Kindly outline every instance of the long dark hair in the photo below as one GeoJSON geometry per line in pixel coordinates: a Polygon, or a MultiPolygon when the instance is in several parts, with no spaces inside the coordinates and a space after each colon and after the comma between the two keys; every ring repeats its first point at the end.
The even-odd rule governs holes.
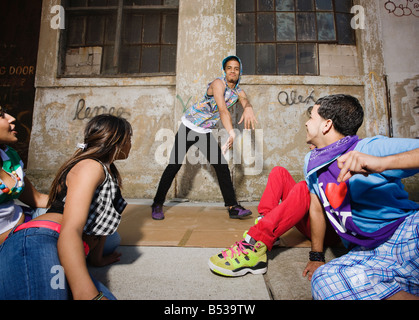
{"type": "Polygon", "coordinates": [[[127,143],[132,135],[132,128],[130,124],[126,119],[106,114],[96,116],[89,121],[85,128],[84,135],[84,147],[77,150],[70,159],[65,162],[58,171],[50,189],[48,207],[52,204],[61,190],[65,189],[66,178],[69,171],[79,162],[86,159],[93,159],[98,160],[108,167],[112,175],[117,181],[120,186],[122,185],[121,177],[116,167],[113,163],[124,145],[127,143]]]}

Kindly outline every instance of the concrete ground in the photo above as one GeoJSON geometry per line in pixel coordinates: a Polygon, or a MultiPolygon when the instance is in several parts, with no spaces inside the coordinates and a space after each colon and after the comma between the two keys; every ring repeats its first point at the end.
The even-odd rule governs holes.
{"type": "MultiPolygon", "coordinates": [[[[212,273],[208,267],[208,259],[213,255],[241,240],[243,232],[252,226],[257,215],[257,203],[241,203],[253,211],[251,218],[244,220],[229,219],[227,212],[221,204],[199,203],[170,203],[165,207],[166,217],[164,221],[155,221],[151,219],[151,210],[149,201],[131,200],[127,209],[124,213],[119,231],[122,239],[119,250],[122,254],[121,261],[110,266],[99,268],[89,267],[90,271],[95,278],[105,284],[119,300],[311,300],[310,282],[301,275],[306,265],[311,243],[294,229],[281,237],[280,245],[268,253],[268,272],[264,275],[248,275],[236,278],[221,277],[212,273]]],[[[330,260],[344,253],[343,249],[327,249],[325,259],[330,260]]]]}

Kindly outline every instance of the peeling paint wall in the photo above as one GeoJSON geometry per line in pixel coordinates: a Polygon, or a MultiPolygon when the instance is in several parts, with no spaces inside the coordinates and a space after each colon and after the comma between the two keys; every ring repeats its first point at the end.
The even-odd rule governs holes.
{"type": "Polygon", "coordinates": [[[127,187],[125,191],[127,196],[134,197],[138,194],[145,195],[142,197],[152,197],[152,192],[149,187],[157,184],[160,168],[155,165],[154,154],[159,142],[154,140],[158,130],[163,127],[171,127],[173,120],[174,86],[161,86],[151,89],[147,87],[74,87],[38,89],[37,96],[37,106],[34,117],[34,124],[32,129],[31,152],[29,160],[30,170],[34,176],[40,172],[49,177],[43,186],[47,187],[56,171],[66,158],[75,152],[77,143],[83,142],[83,129],[88,120],[98,113],[109,113],[121,116],[129,120],[134,129],[132,143],[132,151],[128,161],[120,162],[119,165],[125,178],[127,187]]]}
{"type": "Polygon", "coordinates": [[[403,15],[398,15],[392,12],[382,5],[380,12],[382,23],[383,52],[385,60],[385,71],[388,76],[388,84],[390,92],[392,116],[393,116],[393,133],[395,137],[411,138],[415,138],[419,137],[418,115],[414,108],[417,106],[419,83],[419,69],[418,65],[419,57],[419,45],[417,31],[419,28],[419,14],[415,15],[411,14],[407,16],[403,15]]]}
{"type": "MultiPolygon", "coordinates": [[[[80,141],[85,123],[96,112],[111,112],[123,115],[132,123],[134,130],[132,150],[129,160],[118,163],[124,179],[124,195],[129,198],[153,198],[183,112],[202,96],[208,83],[221,75],[222,58],[235,53],[235,0],[180,0],[176,76],[132,78],[57,78],[59,31],[49,28],[50,7],[58,1],[44,1],[36,82],[37,87],[28,169],[28,174],[39,189],[47,190],[59,165],[74,152],[76,144],[80,141]]],[[[303,179],[303,159],[308,150],[305,140],[306,109],[317,99],[327,94],[346,93],[358,97],[365,108],[366,119],[359,133],[361,137],[391,133],[390,116],[393,115],[394,133],[398,136],[419,136],[418,101],[418,75],[414,70],[407,75],[398,75],[397,80],[386,70],[389,47],[384,25],[388,23],[381,1],[354,1],[366,9],[365,29],[356,30],[357,46],[319,45],[320,76],[243,76],[241,84],[252,104],[258,121],[257,130],[250,133],[237,124],[241,116],[241,106],[235,106],[232,118],[239,135],[233,152],[227,154],[238,200],[259,200],[262,194],[270,171],[274,166],[285,166],[297,181],[303,179]],[[391,92],[391,110],[387,92],[387,84],[391,92]]],[[[186,158],[197,160],[198,164],[185,164],[169,191],[168,198],[187,198],[192,201],[223,201],[214,171],[193,146],[186,158]]],[[[418,183],[409,181],[409,189],[419,194],[418,183]]],[[[409,55],[409,63],[414,66],[417,51],[409,55]]],[[[223,140],[223,129],[220,124],[218,132],[223,140]]],[[[398,46],[410,41],[400,38],[398,46]]]]}
{"type": "MultiPolygon", "coordinates": [[[[385,2],[379,9],[381,24],[381,34],[383,45],[383,51],[385,70],[387,78],[392,119],[392,133],[394,137],[405,138],[419,138],[419,69],[418,65],[419,57],[419,43],[417,33],[419,26],[419,1],[406,1],[394,0],[385,2]]],[[[410,193],[414,200],[419,201],[419,177],[417,175],[404,181],[406,188],[410,193]]]]}

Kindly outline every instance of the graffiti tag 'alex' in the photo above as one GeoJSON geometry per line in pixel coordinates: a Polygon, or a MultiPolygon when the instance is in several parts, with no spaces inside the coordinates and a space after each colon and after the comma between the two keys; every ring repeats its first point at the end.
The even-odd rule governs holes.
{"type": "Polygon", "coordinates": [[[312,90],[310,94],[306,97],[302,96],[303,95],[298,95],[296,91],[292,90],[289,94],[285,91],[281,91],[278,95],[278,102],[283,106],[290,106],[303,103],[306,104],[310,103],[310,101],[315,102],[315,99],[313,95],[314,94],[314,90],[312,90]]]}

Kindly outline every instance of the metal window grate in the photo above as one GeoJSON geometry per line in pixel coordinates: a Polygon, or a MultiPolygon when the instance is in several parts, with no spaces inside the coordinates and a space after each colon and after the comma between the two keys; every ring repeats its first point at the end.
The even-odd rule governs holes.
{"type": "Polygon", "coordinates": [[[176,56],[179,0],[66,0],[65,4],[66,12],[66,28],[62,31],[61,46],[61,76],[95,76],[140,75],[175,74],[176,68],[176,56]],[[91,53],[85,53],[87,47],[91,53]],[[95,55],[92,59],[89,55],[95,55]]]}
{"type": "Polygon", "coordinates": [[[244,62],[244,74],[263,75],[319,75],[318,54],[318,43],[355,44],[355,37],[354,30],[350,27],[352,0],[236,0],[237,46],[237,53],[244,62]]]}

